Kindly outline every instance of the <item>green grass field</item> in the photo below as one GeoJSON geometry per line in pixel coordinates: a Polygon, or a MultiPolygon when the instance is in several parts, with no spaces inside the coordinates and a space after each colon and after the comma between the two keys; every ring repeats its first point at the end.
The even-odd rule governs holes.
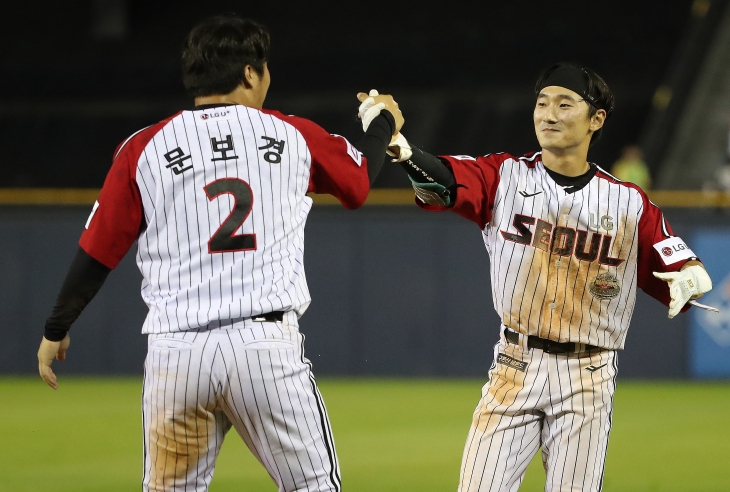
{"type": "MultiPolygon", "coordinates": [[[[46,387],[40,379],[0,378],[0,490],[12,492],[39,491],[131,491],[140,489],[142,436],[140,407],[141,379],[91,379],[62,377],[57,393],[46,387]]],[[[323,379],[319,382],[331,417],[340,460],[345,491],[456,491],[462,446],[483,382],[475,380],[421,380],[323,379]]],[[[618,382],[604,491],[730,491],[730,383],[708,383],[618,382]]],[[[223,447],[210,491],[276,491],[266,472],[252,457],[233,431],[223,447]]],[[[539,460],[532,462],[521,491],[541,491],[544,476],[539,460]]]]}

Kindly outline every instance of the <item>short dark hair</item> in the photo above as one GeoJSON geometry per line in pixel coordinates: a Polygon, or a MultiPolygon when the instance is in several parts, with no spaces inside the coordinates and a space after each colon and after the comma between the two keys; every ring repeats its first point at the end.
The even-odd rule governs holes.
{"type": "Polygon", "coordinates": [[[268,60],[270,41],[269,33],[265,27],[255,22],[233,15],[223,15],[210,18],[195,26],[188,35],[182,50],[182,71],[184,87],[192,97],[198,97],[230,93],[242,84],[248,87],[244,74],[245,65],[251,65],[259,75],[263,75],[264,65],[268,60]]]}
{"type": "MultiPolygon", "coordinates": [[[[600,109],[605,109],[608,118],[614,109],[615,101],[613,93],[602,77],[592,70],[575,63],[564,63],[566,62],[553,65],[547,68],[541,73],[535,86],[535,95],[537,97],[546,80],[552,72],[559,68],[568,67],[577,69],[583,72],[587,83],[587,91],[593,100],[593,103],[586,101],[589,107],[589,119],[600,109]]],[[[601,137],[603,128],[595,131],[591,137],[591,146],[601,137]]]]}

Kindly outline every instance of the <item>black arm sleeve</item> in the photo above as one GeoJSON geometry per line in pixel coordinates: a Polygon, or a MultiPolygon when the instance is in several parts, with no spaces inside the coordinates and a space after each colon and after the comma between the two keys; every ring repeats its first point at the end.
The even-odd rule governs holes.
{"type": "Polygon", "coordinates": [[[385,161],[387,148],[396,129],[394,116],[388,111],[384,109],[370,124],[367,131],[355,146],[367,159],[370,184],[372,185],[382,169],[385,161]]]}
{"type": "Polygon", "coordinates": [[[87,254],[83,249],[79,248],[65,279],[51,314],[45,325],[45,338],[51,341],[60,341],[65,337],[71,326],[102,286],[111,270],[87,254]]]}
{"type": "Polygon", "coordinates": [[[453,172],[441,159],[413,146],[411,158],[400,163],[414,183],[421,184],[425,184],[436,183],[444,187],[443,191],[439,192],[443,199],[450,195],[451,203],[455,202],[458,185],[457,184],[453,172]]]}
{"type": "Polygon", "coordinates": [[[411,158],[400,163],[415,183],[437,183],[447,188],[453,188],[456,184],[455,178],[452,171],[437,157],[425,152],[413,145],[411,158]]]}

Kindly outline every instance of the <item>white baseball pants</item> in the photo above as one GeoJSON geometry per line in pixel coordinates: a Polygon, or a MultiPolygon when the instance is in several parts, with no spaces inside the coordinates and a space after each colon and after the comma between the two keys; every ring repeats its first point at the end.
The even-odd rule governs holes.
{"type": "Polygon", "coordinates": [[[517,491],[523,479],[527,466],[540,447],[547,476],[545,490],[549,492],[600,491],[602,487],[604,466],[611,424],[612,406],[617,370],[617,351],[605,350],[568,354],[555,354],[527,348],[527,337],[520,335],[520,345],[508,344],[503,334],[494,351],[495,361],[489,373],[489,381],[482,389],[482,397],[475,411],[463,454],[459,492],[478,492],[517,491]]]}
{"type": "Polygon", "coordinates": [[[286,313],[284,322],[257,322],[248,320],[222,327],[209,326],[207,330],[149,335],[143,395],[144,443],[144,491],[207,491],[212,478],[216,459],[227,431],[233,426],[276,483],[280,492],[306,491],[341,491],[340,472],[326,409],[311,371],[311,364],[303,355],[303,335],[299,333],[295,313],[286,313]]]}

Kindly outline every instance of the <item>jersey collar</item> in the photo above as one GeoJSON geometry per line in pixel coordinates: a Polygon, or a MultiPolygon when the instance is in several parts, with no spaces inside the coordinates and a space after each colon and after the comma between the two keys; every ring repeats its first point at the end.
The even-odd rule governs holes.
{"type": "Polygon", "coordinates": [[[208,104],[198,105],[193,108],[192,111],[202,110],[215,108],[217,107],[232,106],[237,105],[234,103],[212,103],[208,104]]]}
{"type": "Polygon", "coordinates": [[[575,193],[585,187],[595,175],[598,169],[596,165],[592,163],[589,163],[589,170],[585,173],[579,176],[571,177],[560,174],[547,168],[543,162],[543,166],[545,170],[555,183],[562,187],[565,192],[569,194],[575,193]]]}

